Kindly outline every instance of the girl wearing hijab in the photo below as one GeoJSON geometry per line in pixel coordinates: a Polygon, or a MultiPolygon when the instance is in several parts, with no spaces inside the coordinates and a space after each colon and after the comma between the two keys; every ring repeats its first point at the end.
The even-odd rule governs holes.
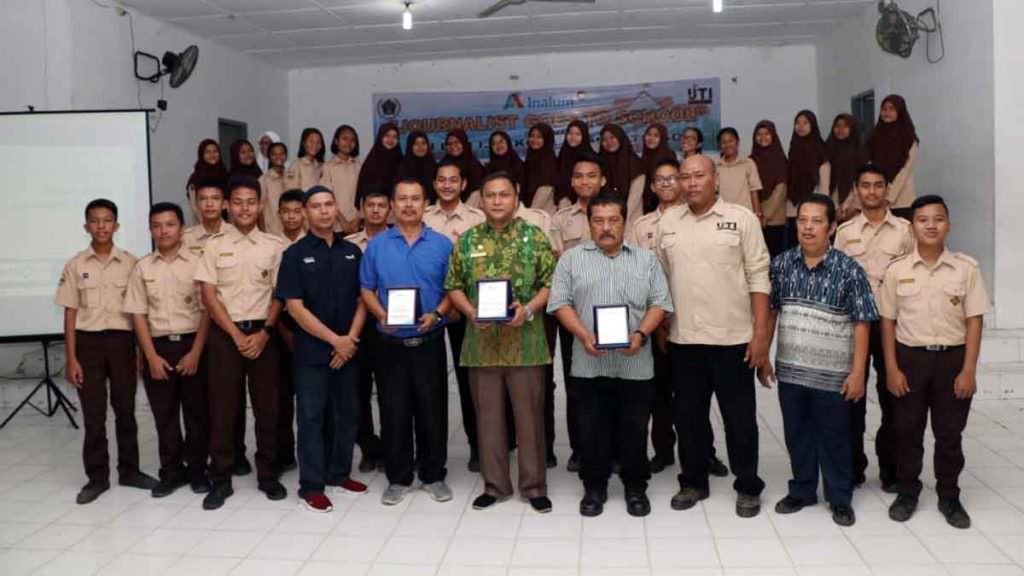
{"type": "Polygon", "coordinates": [[[334,192],[339,212],[339,226],[346,235],[356,232],[359,227],[360,213],[356,200],[357,186],[361,165],[357,158],[359,154],[359,140],[355,129],[348,125],[342,125],[336,128],[330,146],[333,157],[322,165],[320,184],[334,192]]]}
{"type": "Polygon", "coordinates": [[[266,172],[269,166],[269,147],[270,145],[281,141],[280,137],[276,132],[270,131],[265,131],[258,141],[257,164],[262,172],[266,172]]]}
{"type": "Polygon", "coordinates": [[[760,194],[763,188],[756,165],[752,159],[739,155],[739,149],[740,141],[738,133],[735,128],[725,127],[718,132],[718,146],[720,153],[720,159],[716,161],[717,170],[719,177],[719,196],[725,201],[741,205],[752,211],[763,221],[763,215],[760,203],[760,194]]]}
{"type": "Polygon", "coordinates": [[[825,145],[822,140],[816,115],[809,110],[802,110],[795,116],[793,133],[790,140],[787,188],[787,217],[789,229],[788,248],[797,245],[795,224],[796,216],[796,207],[799,202],[817,191],[823,193],[830,180],[831,169],[825,145]]]}
{"type": "Polygon", "coordinates": [[[890,181],[889,199],[890,207],[895,215],[910,219],[910,206],[916,197],[913,173],[917,155],[919,142],[914,124],[909,114],[904,98],[898,95],[889,95],[882,100],[878,121],[867,143],[870,153],[871,162],[881,167],[890,181]]]}
{"type": "Polygon", "coordinates": [[[756,165],[761,184],[760,195],[760,203],[763,214],[764,236],[770,253],[772,257],[786,249],[786,208],[788,163],[773,122],[763,119],[754,128],[753,143],[750,157],[756,165]]]}
{"type": "Polygon", "coordinates": [[[644,180],[639,160],[635,153],[631,142],[622,127],[616,124],[606,124],[601,131],[601,149],[600,156],[605,164],[606,176],[606,182],[605,191],[619,195],[627,199],[627,227],[631,226],[632,222],[642,214],[642,201],[644,180]]]}
{"type": "Polygon", "coordinates": [[[555,192],[555,202],[558,210],[572,205],[576,200],[571,187],[571,177],[574,164],[579,156],[585,154],[589,155],[594,153],[590,139],[589,129],[586,123],[579,120],[573,120],[567,126],[562,145],[557,157],[558,167],[558,174],[555,192]]]}
{"type": "Polygon", "coordinates": [[[437,165],[431,152],[429,138],[425,132],[417,130],[410,133],[407,137],[404,155],[399,171],[400,178],[414,178],[422,185],[427,195],[428,203],[433,204],[436,199],[436,193],[434,189],[434,181],[437,165]]]}
{"type": "Polygon", "coordinates": [[[257,179],[262,175],[262,171],[256,163],[256,154],[252,145],[247,140],[241,139],[232,143],[230,150],[230,162],[229,178],[236,175],[243,175],[252,177],[257,179]]]}
{"type": "Polygon", "coordinates": [[[558,161],[554,151],[554,144],[555,134],[553,129],[548,123],[538,123],[529,128],[527,141],[528,147],[525,164],[524,182],[520,186],[520,197],[524,205],[530,208],[542,210],[553,215],[557,207],[554,196],[558,177],[558,161]]]}
{"type": "Polygon", "coordinates": [[[833,122],[829,137],[826,142],[826,148],[831,169],[829,187],[829,193],[837,207],[837,217],[839,222],[844,222],[859,213],[859,205],[856,194],[851,193],[855,186],[857,170],[868,162],[869,154],[867,148],[862,144],[855,119],[849,114],[842,113],[836,116],[833,122]]]}
{"type": "Polygon", "coordinates": [[[476,157],[469,142],[468,136],[463,129],[451,130],[446,136],[445,143],[446,158],[451,158],[460,164],[463,176],[466,180],[466,186],[462,196],[463,201],[472,208],[479,208],[480,202],[480,186],[484,173],[483,166],[476,157]]]}
{"type": "Polygon", "coordinates": [[[268,148],[268,168],[259,178],[261,189],[261,204],[262,208],[259,223],[260,230],[283,237],[283,229],[278,214],[278,205],[280,197],[287,188],[285,181],[285,169],[288,151],[286,145],[281,142],[271,144],[268,148]]]}
{"type": "Polygon", "coordinates": [[[664,159],[676,159],[676,155],[669,145],[669,137],[667,127],[660,123],[655,123],[648,126],[643,137],[644,148],[640,158],[641,174],[645,177],[643,199],[643,213],[647,213],[653,211],[658,207],[659,200],[648,185],[651,181],[658,162],[664,159]]]}
{"type": "Polygon", "coordinates": [[[287,188],[296,188],[305,190],[320,183],[321,175],[321,170],[324,159],[324,142],[322,133],[318,129],[309,127],[302,130],[300,141],[300,146],[297,159],[290,164],[285,173],[287,188]]]}
{"type": "Polygon", "coordinates": [[[489,138],[489,160],[484,170],[485,175],[500,171],[506,172],[512,176],[516,185],[522,189],[524,172],[523,171],[523,162],[513,147],[510,136],[505,131],[494,131],[489,138]]]}
{"type": "Polygon", "coordinates": [[[684,130],[681,140],[683,156],[684,159],[694,155],[703,153],[702,147],[704,139],[702,131],[696,127],[689,127],[684,130]]]}
{"type": "Polygon", "coordinates": [[[186,184],[186,193],[189,204],[191,206],[193,219],[197,222],[199,221],[195,195],[195,187],[198,183],[208,179],[215,179],[225,185],[229,174],[222,161],[221,149],[216,141],[212,139],[204,139],[199,144],[197,152],[197,159],[194,165],[194,169],[186,184]]]}
{"type": "Polygon", "coordinates": [[[402,161],[402,153],[399,142],[400,135],[397,125],[393,123],[384,123],[378,130],[374,144],[367,156],[359,173],[355,200],[356,206],[361,206],[363,197],[373,190],[384,189],[390,191],[398,179],[399,168],[402,161]]]}

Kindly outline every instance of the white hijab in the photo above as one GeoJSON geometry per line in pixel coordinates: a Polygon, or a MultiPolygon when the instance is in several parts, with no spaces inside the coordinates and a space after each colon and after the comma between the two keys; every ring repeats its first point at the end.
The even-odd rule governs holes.
{"type": "Polygon", "coordinates": [[[282,141],[280,137],[275,131],[265,131],[257,142],[256,150],[257,154],[257,163],[262,172],[267,172],[269,165],[269,159],[263,155],[258,142],[264,137],[269,137],[272,143],[278,143],[282,141]]]}

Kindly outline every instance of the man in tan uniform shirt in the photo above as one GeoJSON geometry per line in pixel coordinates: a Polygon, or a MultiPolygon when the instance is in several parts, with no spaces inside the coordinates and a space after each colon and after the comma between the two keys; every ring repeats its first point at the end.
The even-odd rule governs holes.
{"type": "Polygon", "coordinates": [[[209,476],[213,486],[203,503],[204,510],[218,509],[233,493],[230,474],[234,463],[235,429],[240,399],[244,394],[246,378],[254,412],[257,445],[256,460],[258,487],[271,500],[281,500],[288,494],[276,477],[279,377],[279,349],[274,335],[282,304],[272,297],[284,244],[280,238],[260,231],[255,226],[260,207],[259,183],[248,177],[236,177],[228,185],[229,212],[236,228],[209,239],[195,274],[195,280],[201,283],[203,302],[213,322],[209,337],[211,432],[210,448],[212,464],[209,476]]]}
{"type": "Polygon", "coordinates": [[[911,206],[916,249],[891,264],[885,273],[879,300],[888,389],[895,396],[893,413],[897,455],[896,468],[899,495],[889,509],[889,517],[900,522],[908,520],[914,513],[922,487],[919,477],[923,467],[923,434],[929,418],[935,438],[934,463],[939,510],[953,528],[969,528],[970,518],[960,502],[958,479],[965,463],[961,442],[976,384],[976,370],[981,340],[983,317],[990,307],[981,273],[976,261],[961,253],[949,251],[944,244],[949,228],[948,209],[940,196],[928,195],[917,198],[911,206]]]}
{"type": "Polygon", "coordinates": [[[143,380],[157,429],[160,464],[160,482],[152,491],[153,497],[165,497],[188,483],[195,494],[210,491],[206,471],[208,452],[208,422],[209,418],[205,359],[203,355],[209,320],[202,308],[199,288],[193,278],[199,259],[182,246],[183,214],[181,208],[173,203],[157,203],[150,208],[150,231],[157,250],[139,260],[130,277],[124,311],[132,315],[137,340],[144,357],[143,380]],[[184,415],[185,435],[183,440],[180,422],[184,415]]]}
{"type": "MultiPolygon", "coordinates": [[[[852,257],[862,266],[871,284],[874,297],[877,303],[886,268],[891,262],[913,250],[914,242],[909,222],[892,214],[887,202],[888,183],[881,168],[869,164],[859,169],[854,191],[863,211],[839,227],[835,236],[834,247],[852,257]]],[[[870,323],[869,357],[876,374],[876,387],[881,415],[881,424],[875,436],[875,451],[878,458],[880,480],[884,491],[891,493],[896,492],[895,441],[893,434],[892,398],[886,387],[886,375],[881,335],[880,320],[870,323]]],[[[868,460],[864,451],[864,438],[867,399],[850,403],[850,427],[854,486],[864,484],[868,460]]]]}
{"type": "Polygon", "coordinates": [[[764,482],[758,475],[758,435],[753,372],[767,363],[770,340],[769,293],[769,256],[758,218],[747,208],[716,198],[717,176],[713,160],[701,154],[685,159],[679,176],[686,204],[668,209],[659,221],[656,237],[657,253],[667,275],[675,309],[668,337],[675,397],[676,429],[681,432],[684,447],[680,491],[672,498],[672,508],[679,510],[690,508],[709,496],[708,479],[711,443],[707,433],[711,395],[716,395],[725,426],[729,461],[737,480],[732,484],[738,495],[735,512],[742,517],[758,515],[764,482]]]}
{"type": "Polygon", "coordinates": [[[92,238],[89,248],[76,254],[65,265],[56,294],[56,304],[64,308],[64,328],[66,348],[66,379],[77,389],[84,419],[83,460],[88,481],[75,499],[80,505],[92,502],[109,488],[109,461],[106,422],[109,378],[109,402],[115,413],[119,484],[149,490],[158,484],[156,480],[140,471],[135,404],[137,370],[135,348],[130,317],[122,311],[130,274],[137,261],[136,257],[114,246],[113,237],[119,227],[116,204],[104,198],[90,201],[85,210],[85,230],[92,238]]]}

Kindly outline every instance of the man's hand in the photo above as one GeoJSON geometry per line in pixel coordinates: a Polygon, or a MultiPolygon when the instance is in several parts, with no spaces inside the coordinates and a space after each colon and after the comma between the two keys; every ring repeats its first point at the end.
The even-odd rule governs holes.
{"type": "Polygon", "coordinates": [[[332,355],[339,359],[342,363],[347,362],[354,357],[358,349],[358,339],[347,335],[343,335],[335,338],[331,343],[333,347],[332,355]]]}
{"type": "Polygon", "coordinates": [[[643,338],[639,333],[633,332],[630,336],[630,346],[626,349],[620,349],[619,353],[625,356],[634,356],[639,352],[643,344],[643,338]]]}
{"type": "Polygon", "coordinates": [[[965,400],[970,398],[976,393],[976,375],[974,371],[963,369],[957,376],[954,381],[954,395],[956,399],[965,400]]]}
{"type": "Polygon", "coordinates": [[[387,334],[392,335],[398,331],[398,327],[390,326],[387,323],[386,311],[385,313],[379,316],[376,316],[378,323],[380,331],[387,334]]]}
{"type": "Polygon", "coordinates": [[[178,373],[184,376],[190,376],[195,375],[198,371],[198,367],[202,352],[202,350],[192,348],[186,355],[184,355],[175,368],[178,373]]]}
{"type": "Polygon", "coordinates": [[[419,319],[419,324],[416,330],[420,333],[424,333],[430,330],[438,321],[437,316],[433,312],[429,312],[431,313],[423,314],[419,319]]]}
{"type": "Polygon", "coordinates": [[[898,369],[887,369],[887,380],[886,385],[889,392],[896,398],[900,398],[906,395],[910,390],[908,382],[904,373],[898,369]]]}
{"type": "Polygon", "coordinates": [[[769,349],[769,338],[765,336],[758,336],[756,333],[748,345],[745,352],[744,361],[747,362],[749,367],[756,369],[761,367],[768,363],[769,349]]]}
{"type": "Polygon", "coordinates": [[[154,356],[147,358],[147,362],[152,380],[165,381],[169,379],[167,372],[173,372],[174,369],[163,357],[154,354],[154,356]]]}
{"type": "Polygon", "coordinates": [[[519,328],[525,324],[527,317],[527,308],[518,302],[514,302],[512,308],[514,314],[511,320],[506,323],[507,326],[514,328],[519,328]]]}
{"type": "Polygon", "coordinates": [[[81,388],[84,383],[84,372],[80,363],[74,358],[68,357],[66,361],[65,373],[65,377],[68,382],[69,383],[76,388],[81,388]]]}
{"type": "Polygon", "coordinates": [[[856,402],[864,398],[865,394],[865,373],[861,370],[854,370],[846,377],[842,385],[841,392],[846,400],[852,402],[856,402]]]}
{"type": "Polygon", "coordinates": [[[266,346],[269,341],[270,337],[265,331],[261,330],[250,335],[249,334],[247,345],[246,347],[240,350],[243,356],[249,359],[256,359],[261,355],[266,346]]]}
{"type": "Polygon", "coordinates": [[[597,349],[596,346],[597,341],[596,339],[596,335],[590,332],[586,332],[582,337],[576,336],[583,344],[586,353],[593,357],[601,357],[605,354],[605,350],[597,349]]]}
{"type": "Polygon", "coordinates": [[[757,368],[756,373],[757,373],[757,377],[763,387],[771,389],[776,380],[773,366],[770,361],[757,368]]]}

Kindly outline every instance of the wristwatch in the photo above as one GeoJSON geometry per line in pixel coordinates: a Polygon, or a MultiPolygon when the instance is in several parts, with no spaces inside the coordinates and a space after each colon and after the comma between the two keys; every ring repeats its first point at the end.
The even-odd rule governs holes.
{"type": "Polygon", "coordinates": [[[444,317],[437,309],[432,310],[432,314],[435,318],[436,322],[438,322],[438,323],[442,321],[444,317]]]}
{"type": "Polygon", "coordinates": [[[268,334],[268,335],[272,335],[275,329],[275,325],[271,324],[264,324],[262,330],[268,334]]]}
{"type": "Polygon", "coordinates": [[[534,312],[528,307],[530,306],[524,306],[526,313],[526,321],[531,323],[534,319],[534,312]]]}
{"type": "Polygon", "coordinates": [[[649,336],[641,330],[637,329],[633,333],[641,335],[642,340],[641,341],[641,346],[643,346],[647,343],[649,336]]]}

